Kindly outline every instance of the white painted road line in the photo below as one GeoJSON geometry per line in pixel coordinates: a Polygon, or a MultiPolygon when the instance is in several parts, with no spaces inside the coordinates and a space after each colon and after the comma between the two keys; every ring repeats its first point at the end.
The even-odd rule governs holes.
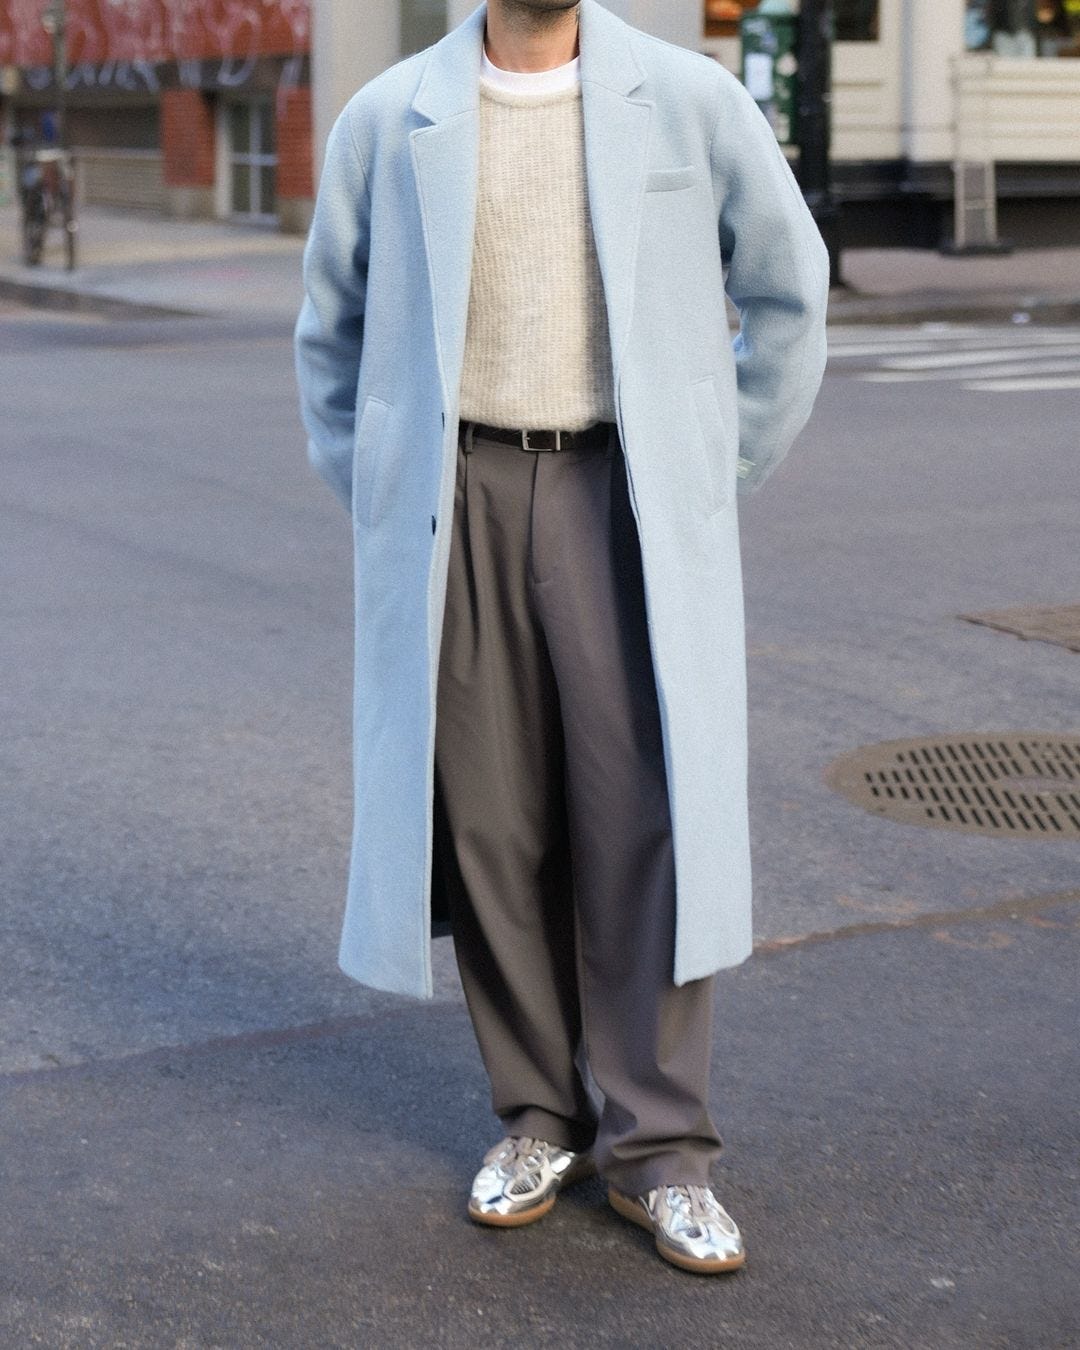
{"type": "Polygon", "coordinates": [[[929,352],[935,350],[937,344],[931,344],[924,342],[913,342],[909,345],[893,342],[888,343],[847,345],[829,343],[828,354],[830,359],[842,359],[847,358],[886,355],[900,351],[907,353],[929,352]]]}
{"type": "MultiPolygon", "coordinates": [[[[1001,331],[1001,327],[968,325],[933,325],[884,326],[863,324],[830,324],[828,326],[830,332],[842,337],[849,336],[854,340],[884,340],[890,338],[927,340],[945,340],[955,338],[975,337],[993,331],[1001,331]]],[[[1013,328],[1009,327],[1003,331],[1012,332],[1013,328]]]]}
{"type": "MultiPolygon", "coordinates": [[[[1022,376],[1030,373],[1045,375],[1076,372],[1080,375],[1080,361],[1076,358],[1061,361],[1034,357],[1026,361],[1015,360],[984,368],[978,372],[979,378],[1022,376]]],[[[915,372],[884,370],[856,373],[856,378],[867,382],[882,383],[898,383],[957,380],[970,377],[971,372],[966,369],[928,370],[915,372]]]]}
{"type": "Polygon", "coordinates": [[[971,336],[950,334],[946,340],[932,340],[921,335],[868,336],[866,332],[859,335],[837,336],[833,329],[829,329],[829,360],[849,360],[871,356],[912,356],[936,354],[944,355],[954,351],[1007,351],[1011,354],[1024,351],[1060,351],[1062,347],[1080,347],[1080,332],[1075,328],[1062,328],[1049,332],[1026,329],[1016,332],[985,331],[971,336]]]}
{"type": "Polygon", "coordinates": [[[1047,348],[1052,349],[1080,344],[1080,333],[1070,332],[1065,334],[1025,333],[1008,342],[1001,335],[983,336],[977,339],[953,339],[954,346],[946,347],[940,342],[931,342],[921,339],[879,341],[870,339],[855,343],[830,340],[828,348],[830,358],[842,359],[880,355],[885,356],[894,355],[899,356],[916,355],[922,352],[974,351],[1007,348],[1010,353],[1030,348],[1036,350],[1047,348]]]}
{"type": "Polygon", "coordinates": [[[997,347],[990,350],[941,352],[930,355],[917,355],[885,359],[881,363],[881,368],[886,370],[909,371],[930,370],[949,366],[956,367],[994,364],[1005,360],[1036,359],[1044,355],[1080,357],[1080,345],[1067,344],[1050,350],[1041,347],[1031,349],[1026,353],[1015,347],[1005,348],[997,347]]]}
{"type": "Polygon", "coordinates": [[[985,380],[977,380],[963,381],[961,388],[983,392],[1017,392],[1052,391],[1080,389],[1080,374],[1073,377],[1044,378],[985,380]]]}
{"type": "Polygon", "coordinates": [[[1064,390],[1076,388],[1080,375],[1080,328],[1008,326],[1002,324],[959,328],[915,326],[869,331],[866,327],[829,325],[829,366],[834,375],[871,383],[898,384],[948,380],[965,389],[980,392],[1022,392],[1028,390],[1064,390]]]}

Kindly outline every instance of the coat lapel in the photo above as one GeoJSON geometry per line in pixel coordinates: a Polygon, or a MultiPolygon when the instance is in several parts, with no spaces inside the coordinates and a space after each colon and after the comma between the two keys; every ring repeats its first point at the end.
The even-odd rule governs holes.
{"type": "MultiPolygon", "coordinates": [[[[479,128],[479,81],[486,14],[486,0],[432,49],[411,107],[430,124],[409,132],[427,261],[446,406],[456,407],[464,352],[477,195],[479,128]]],[[[633,280],[645,173],[651,103],[626,97],[645,79],[630,42],[632,30],[596,0],[581,0],[579,38],[588,204],[606,300],[614,373],[618,380],[620,356],[629,331],[633,297],[633,280]]]]}
{"type": "Polygon", "coordinates": [[[653,103],[626,97],[646,79],[630,41],[633,30],[595,0],[582,0],[580,24],[582,95],[588,203],[599,266],[604,285],[615,384],[617,390],[622,352],[629,333],[634,294],[634,280],[653,103]]]}

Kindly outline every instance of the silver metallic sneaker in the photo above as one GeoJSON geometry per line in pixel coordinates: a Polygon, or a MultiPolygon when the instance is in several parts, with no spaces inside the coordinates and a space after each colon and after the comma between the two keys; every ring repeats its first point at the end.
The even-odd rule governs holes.
{"type": "Polygon", "coordinates": [[[746,1252],[738,1227],[720,1204],[710,1187],[705,1185],[664,1185],[636,1198],[626,1195],[609,1185],[608,1198],[613,1208],[625,1218],[654,1233],[657,1252],[668,1261],[684,1269],[709,1274],[737,1269],[745,1263],[746,1252]]]}
{"type": "Polygon", "coordinates": [[[469,1217],[481,1223],[504,1227],[520,1226],[540,1219],[552,1209],[560,1189],[593,1174],[595,1166],[588,1151],[577,1153],[557,1147],[541,1139],[527,1136],[510,1136],[493,1146],[483,1157],[484,1164],[474,1179],[468,1206],[469,1217]]]}

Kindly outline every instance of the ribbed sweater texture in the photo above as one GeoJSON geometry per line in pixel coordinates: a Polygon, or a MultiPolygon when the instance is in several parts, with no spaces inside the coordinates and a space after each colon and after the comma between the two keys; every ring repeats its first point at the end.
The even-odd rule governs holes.
{"type": "Polygon", "coordinates": [[[506,427],[580,429],[598,420],[616,420],[605,300],[587,202],[581,86],[537,93],[505,89],[481,80],[478,199],[460,402],[460,418],[506,427]]]}

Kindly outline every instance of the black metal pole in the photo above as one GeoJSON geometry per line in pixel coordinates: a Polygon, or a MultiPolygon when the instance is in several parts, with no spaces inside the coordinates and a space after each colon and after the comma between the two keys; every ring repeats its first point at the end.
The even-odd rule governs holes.
{"type": "Polygon", "coordinates": [[[58,114],[57,139],[59,148],[65,151],[67,144],[67,77],[68,73],[67,50],[67,17],[65,0],[60,0],[58,7],[58,24],[54,40],[58,114]]]}
{"type": "Polygon", "coordinates": [[[56,92],[56,136],[58,149],[66,149],[67,95],[66,85],[68,72],[67,53],[67,19],[66,0],[50,0],[42,15],[42,23],[52,40],[53,54],[53,73],[56,92]]]}
{"type": "Polygon", "coordinates": [[[801,0],[797,54],[798,64],[797,121],[800,152],[798,174],[803,193],[828,249],[831,284],[841,283],[840,266],[839,211],[832,194],[830,145],[831,133],[831,61],[833,17],[831,0],[801,0]]]}

